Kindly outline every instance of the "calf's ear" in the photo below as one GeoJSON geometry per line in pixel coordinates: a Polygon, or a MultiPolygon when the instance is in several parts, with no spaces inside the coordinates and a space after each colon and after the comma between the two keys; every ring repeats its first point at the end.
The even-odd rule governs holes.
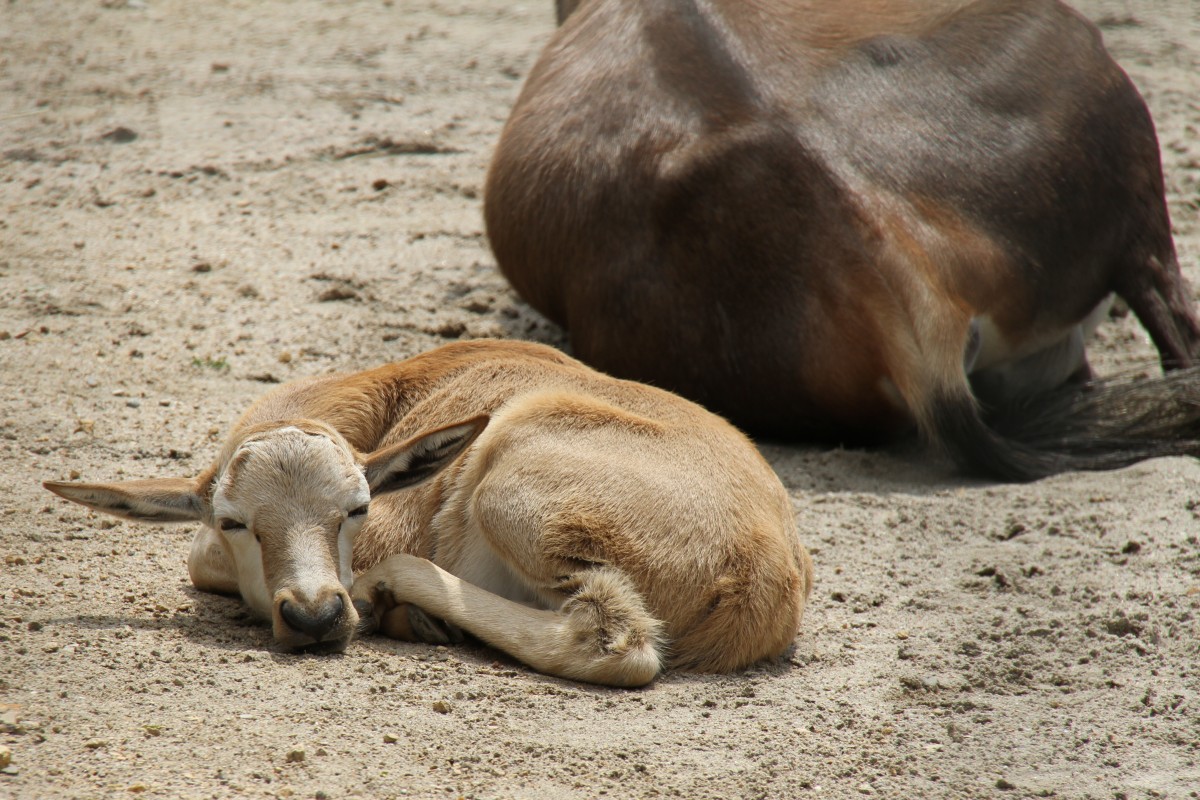
{"type": "Polygon", "coordinates": [[[101,512],[132,520],[159,523],[190,522],[204,521],[209,515],[208,502],[197,493],[195,482],[188,479],[163,478],[107,483],[86,484],[82,483],[47,481],[42,484],[44,488],[64,498],[101,512]]]}
{"type": "Polygon", "coordinates": [[[490,421],[486,414],[418,435],[402,443],[376,451],[365,459],[364,471],[372,497],[397,490],[416,486],[437,474],[468,448],[490,421]]]}

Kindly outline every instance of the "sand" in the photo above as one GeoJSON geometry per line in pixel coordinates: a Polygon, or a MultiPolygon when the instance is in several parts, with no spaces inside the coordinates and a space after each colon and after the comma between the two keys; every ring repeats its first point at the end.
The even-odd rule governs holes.
{"type": "MultiPolygon", "coordinates": [[[[380,2],[113,0],[6,2],[0,12],[0,378],[0,767],[0,797],[557,798],[1200,797],[1200,464],[1164,458],[1110,474],[1070,474],[1017,487],[972,480],[913,442],[867,452],[764,442],[761,448],[788,488],[817,568],[817,588],[794,649],[784,660],[725,677],[668,674],[643,691],[606,690],[540,676],[486,647],[422,647],[369,638],[332,657],[282,654],[236,600],[196,593],[185,575],[191,527],[143,526],[100,517],[45,493],[39,481],[194,475],[210,461],[227,426],[256,397],[278,381],[403,358],[457,338],[504,335],[562,344],[562,334],[520,302],[496,271],[480,221],[484,170],[508,109],[553,26],[550,0],[400,0],[380,2]]],[[[1090,0],[1082,5],[1146,96],[1158,124],[1181,262],[1200,287],[1200,8],[1193,0],[1090,0]]],[[[1153,351],[1134,319],[1107,322],[1092,349],[1101,373],[1152,363],[1153,351]]]]}

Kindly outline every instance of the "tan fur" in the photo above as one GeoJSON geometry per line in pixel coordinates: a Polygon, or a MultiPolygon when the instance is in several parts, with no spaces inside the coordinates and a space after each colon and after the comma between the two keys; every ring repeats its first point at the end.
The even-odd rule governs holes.
{"type": "MultiPolygon", "coordinates": [[[[288,646],[345,647],[360,621],[351,600],[372,613],[368,622],[398,637],[443,641],[447,634],[408,603],[507,652],[538,670],[568,678],[614,685],[644,685],[666,665],[705,671],[730,671],[782,653],[794,639],[812,582],[812,564],[797,535],[786,491],[750,442],[732,426],[698,406],[665,391],[605,376],[547,347],[518,342],[483,341],[450,345],[402,362],[355,374],[298,381],[274,390],[243,414],[212,466],[195,481],[173,481],[174,505],[138,503],[121,484],[46,484],[53,492],[101,510],[149,520],[193,506],[206,526],[198,533],[188,565],[198,589],[237,590],[272,621],[278,641],[288,646]],[[371,509],[353,543],[354,569],[361,572],[351,589],[340,577],[339,532],[344,536],[369,481],[372,485],[371,509]],[[374,492],[411,473],[423,481],[409,489],[374,492]],[[249,531],[220,531],[220,518],[249,524],[249,531]],[[317,631],[309,635],[290,626],[297,617],[317,631]]],[[[137,492],[152,495],[157,482],[142,481],[137,492]]]]}

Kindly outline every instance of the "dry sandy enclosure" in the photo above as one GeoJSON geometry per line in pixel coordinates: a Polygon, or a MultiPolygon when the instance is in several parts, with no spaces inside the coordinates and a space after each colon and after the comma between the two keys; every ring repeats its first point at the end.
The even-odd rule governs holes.
{"type": "MultiPolygon", "coordinates": [[[[235,415],[274,382],[406,357],[451,339],[495,335],[562,343],[561,334],[521,303],[498,275],[481,228],[481,188],[491,149],[522,81],[553,27],[550,0],[390,0],[382,2],[115,0],[5,0],[0,11],[0,537],[0,741],[12,760],[0,775],[0,797],[558,798],[1053,797],[1200,797],[1200,464],[1166,459],[1110,474],[1073,474],[1018,487],[970,481],[915,444],[868,452],[763,443],[762,449],[789,489],[819,578],[796,648],[783,660],[727,677],[669,674],[642,691],[606,690],[543,677],[484,647],[434,648],[368,638],[340,656],[283,655],[234,600],[194,592],[184,569],[192,529],[121,524],[59,501],[40,488],[40,480],[194,475],[206,464],[235,415]]],[[[1147,97],[1158,123],[1181,261],[1200,287],[1200,8],[1194,0],[1089,0],[1084,7],[1147,97]]],[[[1153,352],[1127,316],[1105,325],[1094,348],[1101,372],[1147,363],[1153,352]]]]}

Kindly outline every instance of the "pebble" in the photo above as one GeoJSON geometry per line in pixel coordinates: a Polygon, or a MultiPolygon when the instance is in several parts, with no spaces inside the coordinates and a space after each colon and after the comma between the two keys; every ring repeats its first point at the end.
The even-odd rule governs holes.
{"type": "Polygon", "coordinates": [[[139,408],[141,404],[141,400],[134,398],[126,400],[126,406],[133,408],[139,408]]]}
{"type": "Polygon", "coordinates": [[[396,735],[389,733],[385,733],[383,736],[383,742],[391,744],[391,743],[395,743],[398,741],[398,737],[396,735]]]}
{"type": "Polygon", "coordinates": [[[446,701],[439,700],[432,703],[432,709],[436,712],[442,714],[447,714],[451,712],[451,707],[446,701]]]}
{"type": "Polygon", "coordinates": [[[0,769],[4,769],[8,768],[12,760],[12,753],[10,747],[4,745],[0,745],[0,769]]]}
{"type": "Polygon", "coordinates": [[[99,381],[94,375],[90,375],[85,378],[85,383],[88,387],[93,388],[97,387],[99,385],[99,381]]]}
{"type": "Polygon", "coordinates": [[[291,763],[297,763],[305,761],[305,751],[300,748],[296,748],[289,751],[286,756],[286,762],[291,763]]]}

